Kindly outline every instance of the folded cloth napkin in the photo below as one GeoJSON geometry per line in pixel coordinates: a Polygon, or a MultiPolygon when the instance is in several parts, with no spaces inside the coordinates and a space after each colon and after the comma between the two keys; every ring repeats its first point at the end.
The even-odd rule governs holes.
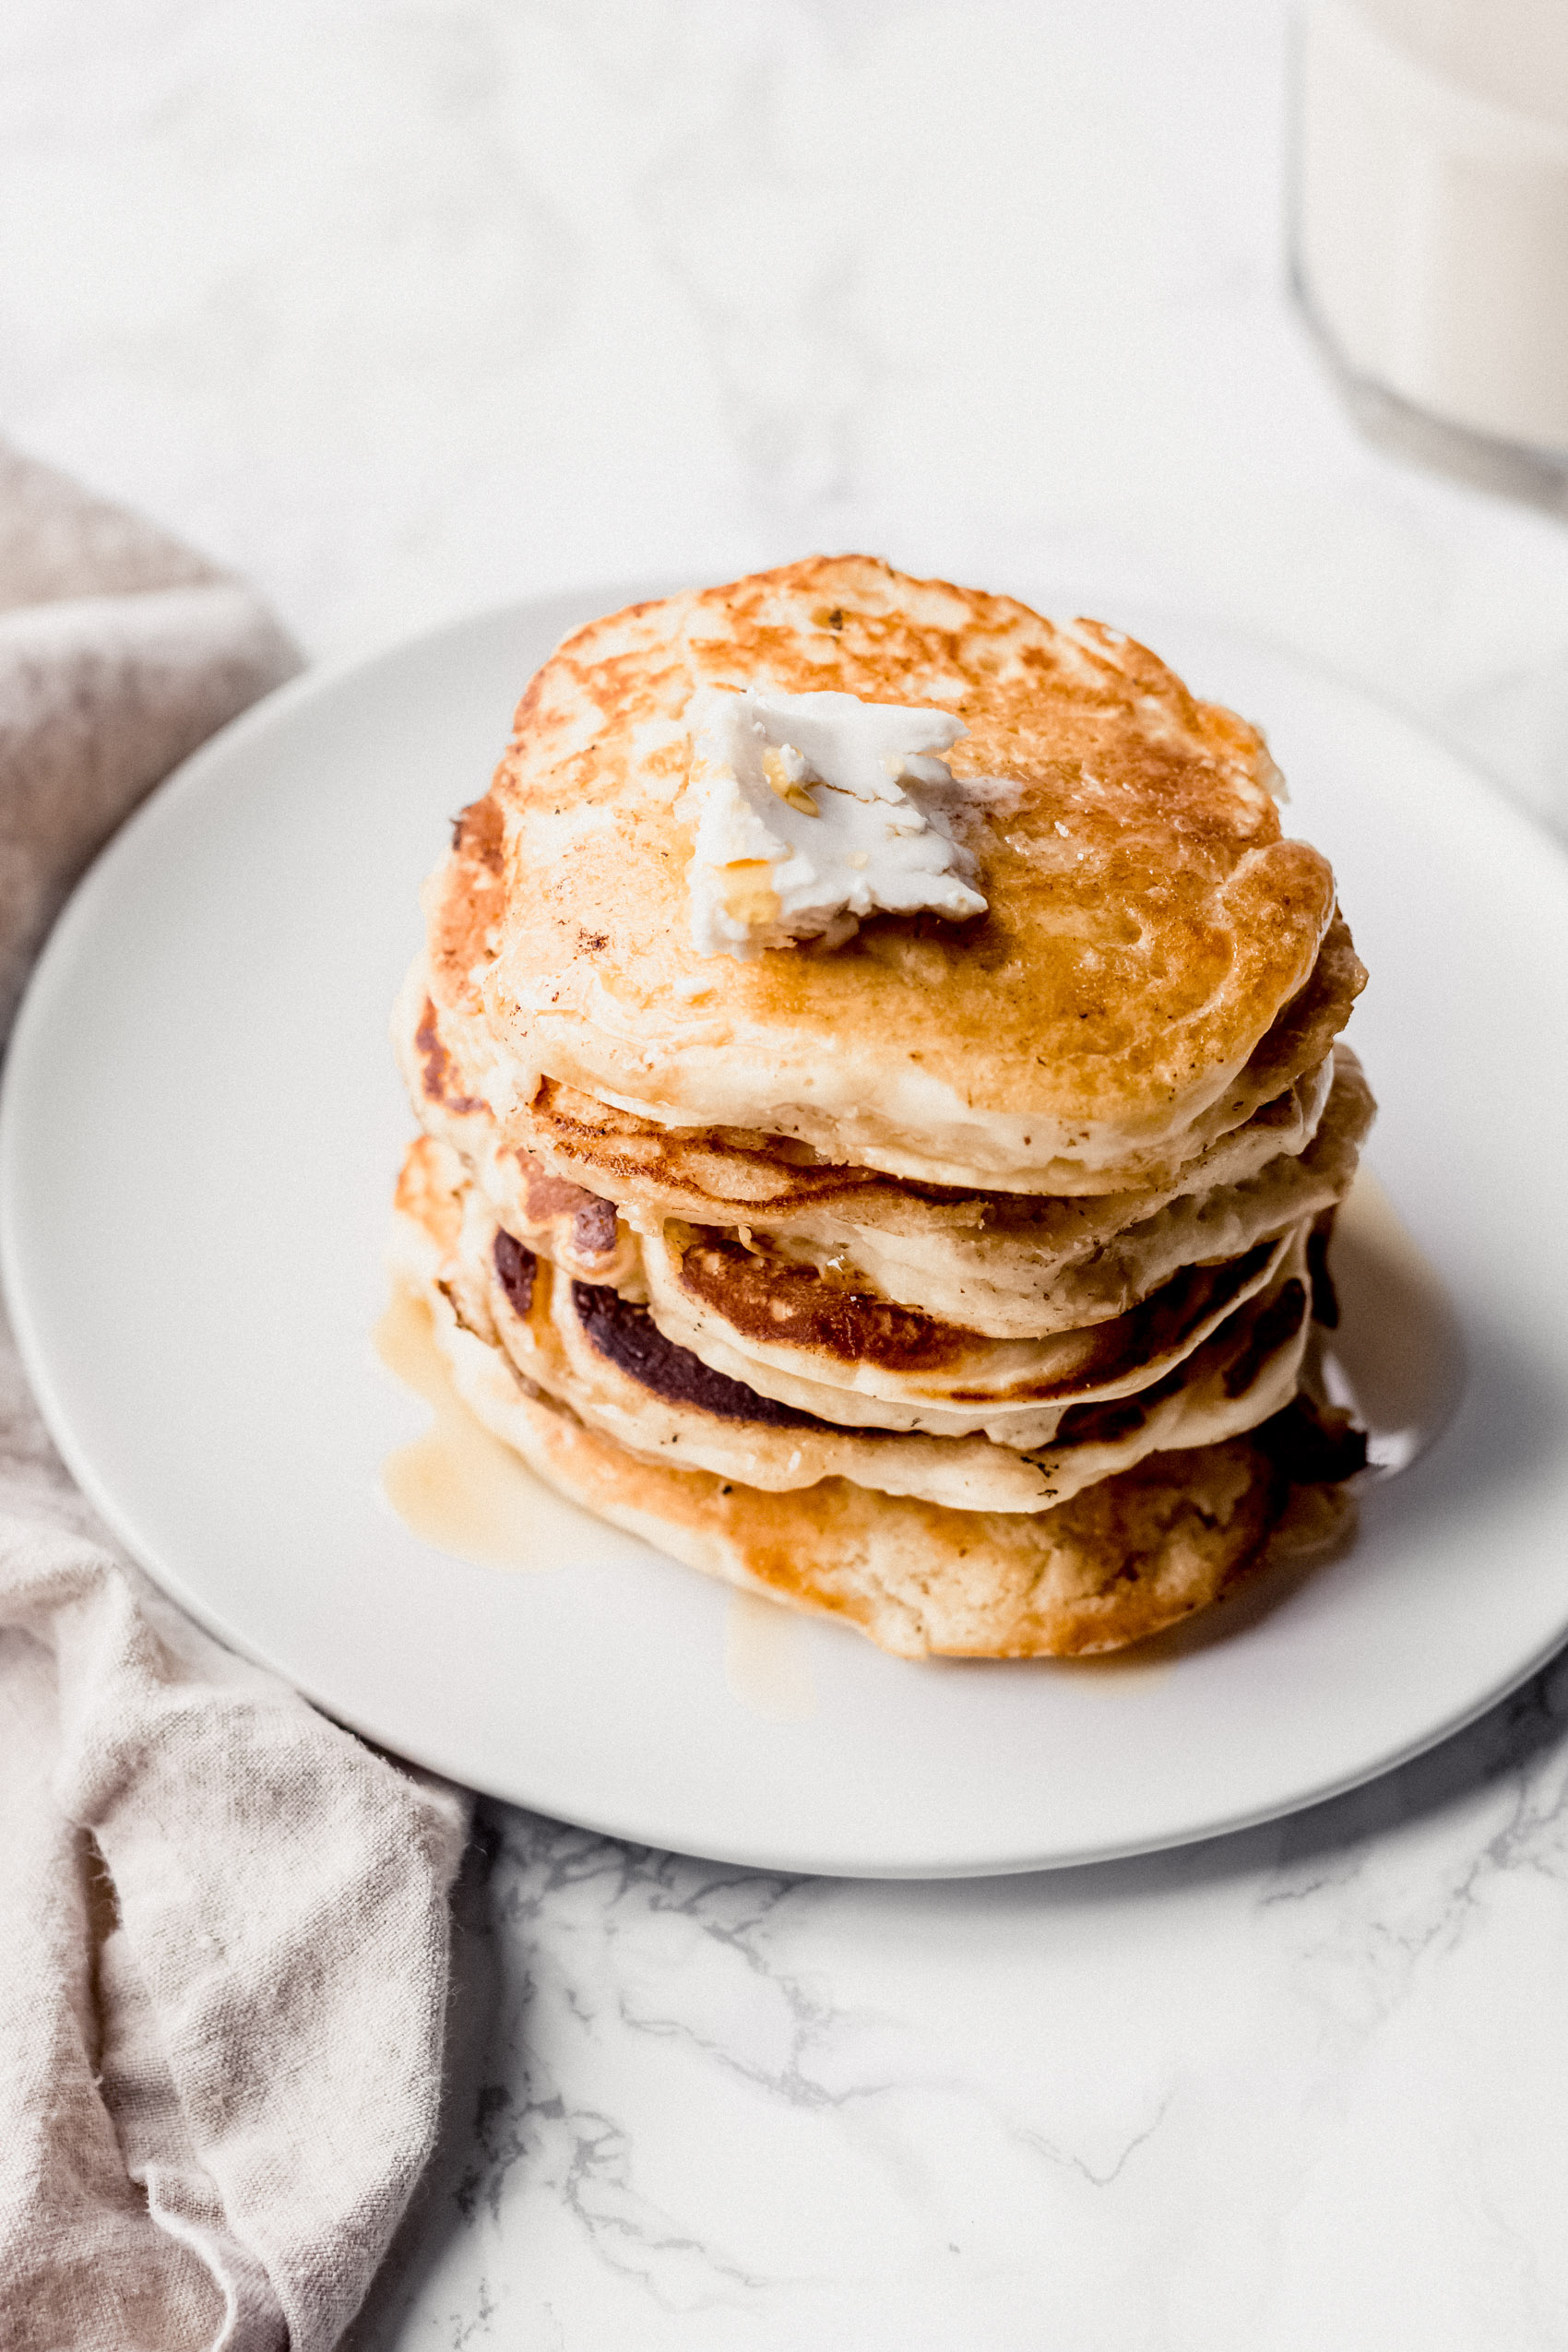
{"type": "MultiPolygon", "coordinates": [[[[123,1556],[59,1465],[29,1396],[8,1331],[0,1326],[0,2352],[328,2352],[360,2302],[428,2152],[436,2127],[448,1965],[447,1895],[467,1827],[463,1798],[392,1764],[185,1621],[123,1556]]],[[[0,1022],[7,1022],[30,959],[72,880],[116,823],[175,761],[299,663],[291,645],[247,590],[150,528],[0,446],[0,1022]]]]}

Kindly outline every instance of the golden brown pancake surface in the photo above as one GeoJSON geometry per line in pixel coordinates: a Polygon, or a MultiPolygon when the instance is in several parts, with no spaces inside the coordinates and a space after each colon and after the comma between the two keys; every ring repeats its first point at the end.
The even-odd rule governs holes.
{"type": "Polygon", "coordinates": [[[1052,624],[1010,600],[908,578],[866,557],[818,558],[740,583],[630,610],[576,633],[529,684],[490,795],[463,818],[464,848],[487,862],[459,958],[492,950],[481,989],[501,1046],[517,1063],[671,1123],[763,1127],[894,1173],[1037,1186],[1053,1167],[1079,1176],[1060,1189],[1111,1189],[1212,1110],[1313,971],[1335,909],[1332,873],[1317,850],[1282,837],[1261,738],[1233,714],[1197,701],[1153,654],[1097,624],[1052,624]],[[750,683],[951,708],[969,730],[953,752],[953,825],[976,855],[990,912],[963,925],[930,917],[873,919],[846,946],[772,951],[749,961],[696,955],[689,943],[689,829],[675,813],[692,756],[684,713],[696,687],[750,683]]]}

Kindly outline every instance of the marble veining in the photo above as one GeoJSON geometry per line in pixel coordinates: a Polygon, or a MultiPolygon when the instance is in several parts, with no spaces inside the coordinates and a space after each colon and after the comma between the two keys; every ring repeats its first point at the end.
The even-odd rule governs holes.
{"type": "Polygon", "coordinates": [[[1568,2061],[1558,2020],[1568,1934],[1568,1669],[1557,1665],[1461,1737],[1369,1788],[1276,1826],[1167,1856],[1020,1880],[915,1885],[789,1880],[640,1850],[494,1807],[467,1887],[454,2105],[442,2154],[354,2346],[505,2344],[1035,2346],[1556,2345],[1568,2328],[1568,2258],[1556,2220],[1568,2174],[1568,2061]]]}
{"type": "MultiPolygon", "coordinates": [[[[1416,712],[1568,832],[1568,538],[1552,520],[1402,465],[1356,437],[1287,303],[1280,254],[1285,0],[398,0],[16,1],[0,20],[0,426],[250,574],[315,653],[331,656],[497,597],[642,576],[709,576],[819,547],[870,546],[906,564],[1039,594],[1195,608],[1289,643],[1416,712]]],[[[1431,1756],[1291,1822],[1175,1854],[1053,1875],[932,1886],[785,1880],[641,1850],[492,1805],[463,1883],[448,2120],[440,2152],[351,2342],[357,2352],[710,2352],[994,2346],[997,2352],[1543,2352],[1568,2343],[1568,1676],[1560,1665],[1431,1756]]]]}

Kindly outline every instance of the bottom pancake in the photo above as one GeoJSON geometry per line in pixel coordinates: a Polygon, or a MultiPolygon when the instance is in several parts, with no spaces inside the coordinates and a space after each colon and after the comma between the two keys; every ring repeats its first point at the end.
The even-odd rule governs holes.
{"type": "MultiPolygon", "coordinates": [[[[1083,1656],[1119,1648],[1159,1632],[1219,1598],[1258,1558],[1291,1497],[1291,1471],[1278,1423],[1224,1443],[1154,1455],[1051,1509],[1033,1514],[969,1511],[877,1492],[837,1477],[792,1492],[768,1492],[705,1471],[679,1469],[632,1454],[521,1378],[500,1346],[463,1324],[445,1288],[434,1277],[420,1287],[457,1392],[477,1418],[559,1492],[693,1567],[802,1610],[842,1619],[896,1655],[1011,1658],[1083,1656]]],[[[1334,1462],[1307,1455],[1310,1476],[1335,1476],[1334,1462]]]]}

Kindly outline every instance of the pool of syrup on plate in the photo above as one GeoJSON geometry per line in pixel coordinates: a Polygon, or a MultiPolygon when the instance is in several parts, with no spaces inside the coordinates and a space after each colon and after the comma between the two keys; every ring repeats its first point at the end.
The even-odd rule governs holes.
{"type": "MultiPolygon", "coordinates": [[[[485,1429],[459,1397],[435,1338],[431,1311],[420,1296],[398,1286],[374,1333],[374,1345],[384,1365],[433,1408],[433,1423],[423,1435],[397,1448],[382,1466],[382,1490],[396,1514],[414,1535],[439,1550],[480,1565],[526,1571],[555,1568],[580,1545],[596,1522],[549,1489],[510,1448],[485,1429]]],[[[764,1594],[731,1591],[726,1618],[723,1665],[727,1686],[739,1704],[767,1721],[804,1721],[815,1709],[804,1620],[764,1594]]]]}
{"type": "Polygon", "coordinates": [[[1336,1218],[1330,1261],[1339,1308],[1339,1323],[1324,1346],[1324,1378],[1330,1402],[1348,1408],[1369,1436],[1369,1468],[1377,1475],[1391,1476],[1410,1467],[1442,1432],[1457,1407],[1464,1382],[1463,1349],[1457,1317],[1443,1279],[1417,1244],[1375,1176],[1363,1167],[1336,1218]]]}
{"type": "Polygon", "coordinates": [[[434,1418],[427,1432],[390,1454],[382,1467],[382,1489],[396,1514],[415,1535],[440,1550],[478,1564],[510,1569],[541,1569],[558,1564],[562,1538],[580,1538],[587,1517],[545,1487],[517,1454],[483,1426],[459,1397],[435,1338],[430,1310],[421,1297],[399,1285],[373,1335],[376,1352],[388,1370],[432,1406],[434,1418]]]}

